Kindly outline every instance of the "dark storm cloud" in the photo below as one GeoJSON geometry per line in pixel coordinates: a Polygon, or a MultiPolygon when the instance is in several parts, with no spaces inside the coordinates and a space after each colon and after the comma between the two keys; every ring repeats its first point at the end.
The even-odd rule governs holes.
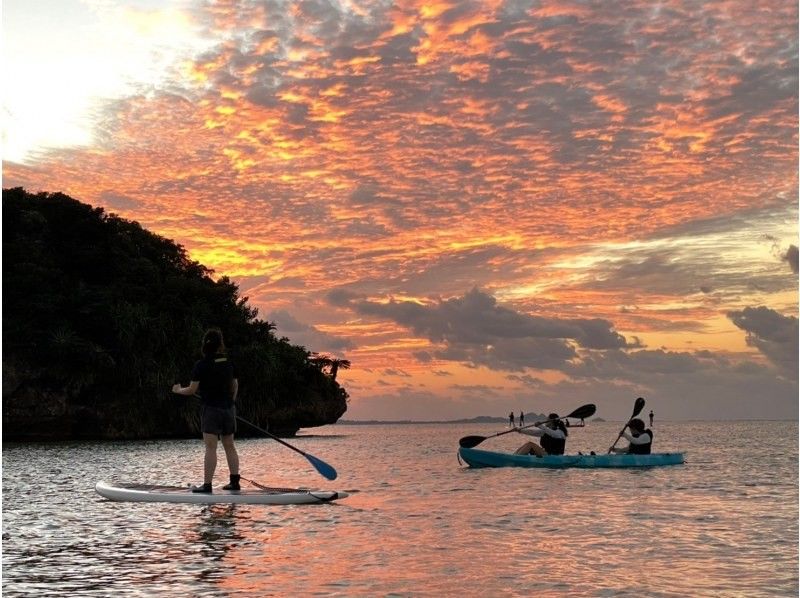
{"type": "Polygon", "coordinates": [[[740,311],[731,311],[727,315],[735,325],[747,333],[746,341],[748,345],[755,347],[780,369],[797,381],[798,375],[798,318],[794,316],[785,316],[765,306],[748,307],[740,311]]]}
{"type": "Polygon", "coordinates": [[[326,299],[332,306],[345,307],[355,300],[361,299],[365,295],[344,289],[334,289],[327,293],[326,299]]]}
{"type": "Polygon", "coordinates": [[[615,352],[586,354],[581,362],[567,367],[568,373],[578,378],[615,379],[645,379],[649,376],[662,376],[683,375],[711,368],[718,368],[721,361],[712,356],[704,356],[700,353],[691,353],[660,350],[641,350],[629,352],[615,352]]]}
{"type": "Polygon", "coordinates": [[[487,366],[494,369],[520,370],[531,367],[547,369],[562,369],[568,361],[577,357],[575,346],[597,350],[616,350],[630,347],[625,338],[614,330],[610,322],[600,319],[563,319],[528,316],[498,305],[495,298],[475,288],[463,296],[426,305],[410,301],[391,301],[384,303],[358,299],[356,295],[343,290],[328,295],[329,302],[341,307],[347,306],[358,314],[394,321],[444,348],[431,352],[435,358],[487,366]]]}
{"type": "Polygon", "coordinates": [[[673,250],[661,248],[622,251],[623,255],[612,260],[605,260],[594,265],[592,269],[594,281],[587,281],[581,288],[608,291],[614,289],[627,288],[646,289],[650,292],[663,292],[679,295],[686,295],[698,292],[708,280],[708,273],[697,268],[698,255],[694,255],[694,260],[678,261],[673,250]]]}
{"type": "Polygon", "coordinates": [[[429,363],[433,361],[433,357],[430,352],[426,351],[416,351],[412,353],[413,357],[420,363],[429,363]]]}
{"type": "Polygon", "coordinates": [[[782,254],[781,259],[789,264],[791,270],[794,274],[798,274],[798,247],[795,245],[790,245],[784,254],[782,254]]]}
{"type": "Polygon", "coordinates": [[[462,362],[473,367],[482,366],[495,370],[522,371],[529,368],[562,370],[569,360],[577,357],[577,353],[571,345],[562,340],[541,338],[529,338],[525,339],[515,338],[510,339],[496,338],[491,345],[485,345],[466,343],[447,342],[445,349],[433,352],[435,357],[440,360],[462,362]]]}
{"type": "MultiPolygon", "coordinates": [[[[769,292],[785,291],[795,286],[782,269],[740,258],[734,260],[746,240],[749,245],[770,248],[774,254],[783,240],[762,231],[789,230],[786,223],[797,220],[797,207],[789,204],[773,204],[764,207],[744,210],[733,214],[697,220],[662,229],[658,234],[637,244],[618,247],[598,248],[597,253],[609,256],[593,265],[591,279],[582,284],[580,288],[610,291],[616,289],[642,289],[667,295],[688,296],[700,292],[717,298],[728,295],[737,296],[748,289],[756,288],[769,292]]],[[[780,258],[792,265],[791,247],[780,258]]]]}
{"type": "Polygon", "coordinates": [[[267,316],[267,320],[276,324],[278,335],[288,337],[295,344],[313,348],[317,352],[331,351],[329,352],[343,351],[354,348],[354,344],[349,339],[332,335],[319,330],[315,327],[301,322],[285,310],[277,310],[272,312],[267,316]]]}
{"type": "Polygon", "coordinates": [[[497,244],[487,244],[482,246],[456,251],[441,252],[429,257],[422,257],[411,271],[399,273],[394,282],[399,290],[414,295],[428,293],[433,287],[443,294],[451,295],[471,287],[481,287],[488,283],[501,284],[506,281],[512,282],[519,279],[524,268],[529,268],[551,252],[547,251],[516,250],[497,244]]]}

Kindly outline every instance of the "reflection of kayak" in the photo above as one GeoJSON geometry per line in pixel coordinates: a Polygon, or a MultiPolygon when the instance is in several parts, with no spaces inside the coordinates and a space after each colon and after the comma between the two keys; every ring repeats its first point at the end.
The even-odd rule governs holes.
{"type": "Polygon", "coordinates": [[[300,489],[272,488],[229,491],[215,488],[213,493],[193,493],[189,487],[131,484],[112,484],[101,481],[96,484],[96,490],[101,496],[115,501],[138,502],[161,502],[207,504],[219,503],[268,504],[280,505],[322,503],[347,497],[348,493],[342,492],[300,489]]]}
{"type": "Polygon", "coordinates": [[[541,468],[606,468],[649,467],[680,464],[684,463],[684,453],[655,453],[647,455],[622,454],[574,455],[549,455],[542,457],[531,455],[520,455],[488,451],[478,449],[459,447],[459,455],[470,467],[518,467],[541,468]]]}

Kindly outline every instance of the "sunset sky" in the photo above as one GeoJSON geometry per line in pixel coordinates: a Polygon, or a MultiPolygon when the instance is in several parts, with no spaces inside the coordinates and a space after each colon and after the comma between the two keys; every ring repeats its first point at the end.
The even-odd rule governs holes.
{"type": "Polygon", "coordinates": [[[565,413],[591,401],[606,420],[627,418],[637,395],[664,420],[798,417],[798,9],[796,1],[459,1],[311,0],[306,1],[6,0],[3,4],[3,186],[61,192],[134,221],[185,246],[193,259],[235,280],[261,317],[277,324],[277,333],[312,350],[352,361],[337,377],[352,397],[346,419],[438,420],[526,411],[565,413]]]}

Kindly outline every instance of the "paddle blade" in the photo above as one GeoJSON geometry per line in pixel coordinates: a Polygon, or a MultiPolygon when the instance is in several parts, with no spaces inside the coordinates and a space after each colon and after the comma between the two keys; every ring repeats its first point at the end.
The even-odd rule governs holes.
{"type": "Polygon", "coordinates": [[[337,471],[331,466],[318,458],[304,452],[304,455],[320,474],[329,480],[335,480],[337,477],[337,471]]]}
{"type": "Polygon", "coordinates": [[[487,439],[483,436],[472,435],[474,436],[467,436],[460,439],[459,443],[461,447],[466,448],[472,448],[476,446],[487,439]]]}
{"type": "Polygon", "coordinates": [[[596,411],[596,406],[593,404],[587,404],[578,408],[564,418],[584,419],[592,416],[596,411]]]}
{"type": "Polygon", "coordinates": [[[641,412],[644,407],[645,403],[645,399],[641,397],[636,399],[633,411],[631,418],[635,417],[641,412]]]}

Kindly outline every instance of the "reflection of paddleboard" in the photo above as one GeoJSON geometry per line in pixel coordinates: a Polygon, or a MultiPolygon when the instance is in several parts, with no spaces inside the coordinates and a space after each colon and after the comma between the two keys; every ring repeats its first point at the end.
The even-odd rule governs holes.
{"type": "Polygon", "coordinates": [[[345,492],[281,488],[245,489],[238,491],[230,491],[215,488],[213,493],[193,493],[189,487],[136,484],[114,484],[102,481],[97,483],[95,489],[102,496],[111,500],[129,502],[160,502],[206,504],[220,503],[265,504],[285,505],[290,504],[307,504],[328,502],[350,496],[345,492]]]}

